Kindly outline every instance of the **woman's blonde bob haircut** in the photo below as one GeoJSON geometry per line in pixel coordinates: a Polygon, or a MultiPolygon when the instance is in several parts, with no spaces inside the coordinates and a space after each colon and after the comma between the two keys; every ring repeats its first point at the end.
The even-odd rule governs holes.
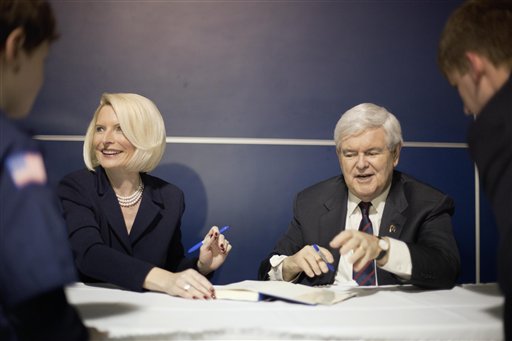
{"type": "Polygon", "coordinates": [[[154,169],[159,163],[164,153],[166,142],[166,134],[165,127],[162,116],[155,104],[150,100],[140,95],[129,93],[104,93],[101,98],[100,104],[96,110],[86,132],[83,149],[83,153],[84,161],[88,169],[94,171],[95,167],[100,166],[96,156],[93,141],[96,128],[96,123],[99,112],[103,106],[111,106],[116,114],[121,128],[125,137],[135,147],[135,151],[132,157],[127,164],[127,170],[139,172],[148,172],[154,169]]]}

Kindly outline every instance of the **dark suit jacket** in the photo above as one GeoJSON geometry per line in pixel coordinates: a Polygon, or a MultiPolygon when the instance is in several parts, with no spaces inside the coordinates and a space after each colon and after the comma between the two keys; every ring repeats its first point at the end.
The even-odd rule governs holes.
{"type": "Polygon", "coordinates": [[[471,154],[477,165],[484,191],[490,200],[500,235],[498,251],[498,279],[500,286],[506,297],[507,305],[505,312],[506,340],[512,340],[512,75],[510,75],[508,81],[493,97],[487,104],[472,125],[469,132],[468,140],[471,154]]]}
{"type": "Polygon", "coordinates": [[[180,222],[184,209],[184,196],[179,188],[158,178],[142,173],[141,178],[145,186],[141,203],[130,234],[127,233],[121,210],[114,192],[103,169],[99,167],[93,172],[85,169],[66,176],[59,185],[58,194],[61,200],[76,265],[83,282],[108,282],[135,291],[142,291],[143,282],[150,269],[156,266],[175,272],[195,267],[197,259],[189,260],[185,258],[181,238],[180,222]]]}
{"type": "MultiPolygon", "coordinates": [[[[428,288],[450,288],[454,286],[460,267],[458,248],[452,232],[451,216],[454,210],[453,201],[445,195],[431,187],[421,183],[402,173],[394,171],[392,183],[381,221],[380,235],[405,241],[411,253],[412,267],[412,275],[409,283],[428,288]]],[[[334,264],[337,270],[340,256],[339,251],[329,247],[330,240],[345,228],[347,209],[348,189],[341,175],[321,182],[306,189],[297,195],[294,206],[294,216],[285,235],[277,244],[273,251],[261,264],[259,271],[259,279],[268,279],[268,272],[271,266],[269,260],[274,255],[293,255],[306,245],[315,243],[330,250],[335,259],[334,264]]],[[[308,285],[330,284],[334,282],[335,272],[331,272],[317,277],[309,278],[302,273],[297,282],[308,285]]],[[[392,274],[377,268],[379,285],[404,283],[392,274]]]]}

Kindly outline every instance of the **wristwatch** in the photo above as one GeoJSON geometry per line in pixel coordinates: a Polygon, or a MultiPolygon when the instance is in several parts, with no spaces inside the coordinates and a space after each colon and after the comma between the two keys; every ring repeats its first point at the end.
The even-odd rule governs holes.
{"type": "Polygon", "coordinates": [[[379,254],[376,258],[377,261],[380,260],[385,257],[387,253],[389,250],[390,245],[388,241],[385,239],[379,236],[378,235],[379,242],[378,240],[378,245],[381,250],[379,254]]]}

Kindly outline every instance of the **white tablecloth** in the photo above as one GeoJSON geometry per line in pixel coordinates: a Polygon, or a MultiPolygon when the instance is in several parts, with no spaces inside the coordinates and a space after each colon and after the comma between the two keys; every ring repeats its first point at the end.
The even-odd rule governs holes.
{"type": "Polygon", "coordinates": [[[158,293],[136,293],[122,290],[89,286],[79,283],[67,288],[66,292],[69,300],[78,310],[87,326],[103,332],[111,339],[149,340],[232,339],[293,339],[358,340],[503,340],[502,313],[503,299],[495,284],[459,286],[449,290],[423,291],[413,287],[385,287],[369,289],[358,289],[358,296],[332,306],[309,306],[278,301],[268,302],[249,302],[218,300],[202,301],[181,299],[158,293]]]}

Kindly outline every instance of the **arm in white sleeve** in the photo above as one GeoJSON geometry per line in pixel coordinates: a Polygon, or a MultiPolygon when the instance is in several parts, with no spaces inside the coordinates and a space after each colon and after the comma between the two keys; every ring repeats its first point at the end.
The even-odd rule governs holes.
{"type": "Polygon", "coordinates": [[[283,260],[288,256],[282,255],[275,255],[270,258],[271,269],[268,273],[269,277],[269,280],[274,281],[283,281],[282,271],[283,263],[282,265],[283,260]]]}
{"type": "MultiPolygon", "coordinates": [[[[270,258],[271,269],[268,273],[269,277],[269,280],[278,281],[284,281],[282,273],[284,259],[288,257],[289,256],[283,255],[275,255],[270,258]]],[[[301,274],[299,273],[295,278],[290,281],[291,282],[295,282],[299,276],[301,274]]]]}
{"type": "Polygon", "coordinates": [[[402,241],[396,239],[388,238],[390,242],[389,254],[387,263],[380,268],[394,274],[404,280],[408,280],[411,278],[412,270],[412,264],[410,252],[406,243],[402,241]]]}

